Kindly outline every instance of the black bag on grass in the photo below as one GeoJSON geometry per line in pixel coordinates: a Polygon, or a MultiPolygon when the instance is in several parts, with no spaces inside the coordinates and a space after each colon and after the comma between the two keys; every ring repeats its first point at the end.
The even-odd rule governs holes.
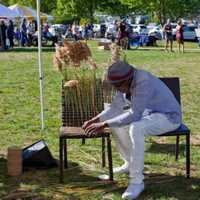
{"type": "Polygon", "coordinates": [[[22,158],[23,156],[23,167],[26,168],[30,167],[41,168],[49,168],[58,166],[56,161],[53,157],[48,148],[44,140],[41,140],[29,146],[24,148],[23,151],[22,158]]]}

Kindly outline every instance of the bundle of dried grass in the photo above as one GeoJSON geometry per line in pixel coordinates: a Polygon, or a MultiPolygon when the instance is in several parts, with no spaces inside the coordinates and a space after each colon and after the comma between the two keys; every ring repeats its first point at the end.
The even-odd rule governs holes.
{"type": "Polygon", "coordinates": [[[95,76],[87,71],[86,73],[83,72],[78,78],[77,76],[78,81],[74,80],[72,80],[65,82],[64,87],[64,91],[65,111],[65,115],[66,123],[70,126],[81,126],[84,122],[84,121],[88,120],[93,117],[97,114],[102,111],[102,87],[101,80],[96,78],[95,76]]]}
{"type": "Polygon", "coordinates": [[[56,45],[56,52],[54,56],[54,66],[61,72],[67,67],[79,67],[81,66],[81,62],[88,62],[91,68],[94,69],[97,67],[95,63],[92,59],[91,56],[91,52],[87,44],[79,41],[77,42],[65,40],[63,46],[60,46],[56,45]]]}
{"type": "Polygon", "coordinates": [[[100,89],[97,87],[102,85],[97,85],[98,82],[96,78],[97,74],[96,65],[92,59],[90,50],[86,43],[69,41],[65,40],[63,46],[56,46],[56,52],[54,58],[54,64],[59,71],[60,71],[63,76],[64,81],[63,84],[64,92],[65,110],[66,108],[65,114],[67,121],[67,125],[72,126],[76,125],[78,126],[82,125],[85,120],[90,118],[102,110],[100,108],[97,101],[99,95],[100,89]],[[83,64],[89,64],[89,67],[83,64]]]}

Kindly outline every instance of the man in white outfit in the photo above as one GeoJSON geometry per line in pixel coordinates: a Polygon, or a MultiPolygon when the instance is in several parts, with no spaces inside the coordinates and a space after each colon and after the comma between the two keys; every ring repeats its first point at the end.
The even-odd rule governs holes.
{"type": "Polygon", "coordinates": [[[111,104],[103,111],[99,115],[84,123],[83,128],[88,135],[91,135],[101,131],[106,127],[110,127],[112,131],[114,139],[115,139],[117,148],[124,162],[122,166],[114,169],[114,173],[121,173],[125,172],[129,173],[129,184],[126,190],[122,195],[123,199],[136,199],[144,189],[143,175],[144,163],[144,137],[150,135],[159,135],[177,129],[181,123],[181,109],[179,104],[172,93],[162,81],[148,72],[143,70],[137,69],[125,62],[119,61],[110,66],[108,69],[107,76],[108,81],[116,88],[117,92],[111,104]],[[127,104],[129,108],[127,111],[127,104]]]}

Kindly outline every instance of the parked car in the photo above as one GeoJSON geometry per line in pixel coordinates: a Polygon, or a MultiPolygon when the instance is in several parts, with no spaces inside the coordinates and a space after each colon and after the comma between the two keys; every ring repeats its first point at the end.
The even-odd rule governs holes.
{"type": "Polygon", "coordinates": [[[102,37],[101,36],[100,24],[93,24],[93,29],[94,37],[98,38],[102,37]]]}
{"type": "Polygon", "coordinates": [[[100,24],[93,24],[93,31],[96,32],[100,32],[100,24]]]}
{"type": "Polygon", "coordinates": [[[106,34],[105,32],[105,37],[109,39],[115,39],[117,35],[117,32],[115,24],[111,23],[108,23],[107,25],[106,34]]]}
{"type": "MultiPolygon", "coordinates": [[[[183,25],[183,36],[184,40],[188,40],[195,41],[197,40],[197,38],[195,30],[197,27],[197,26],[193,24],[189,24],[187,25],[183,25]]],[[[176,39],[176,28],[177,24],[176,23],[172,23],[172,32],[174,40],[176,39]]]]}
{"type": "Polygon", "coordinates": [[[131,24],[133,31],[134,32],[140,34],[148,34],[148,30],[146,25],[142,24],[131,24]]]}
{"type": "Polygon", "coordinates": [[[59,33],[61,34],[65,34],[67,26],[66,28],[66,25],[60,24],[53,24],[55,25],[51,25],[49,29],[49,32],[53,35],[55,36],[56,35],[59,33]]]}
{"type": "Polygon", "coordinates": [[[196,28],[197,30],[197,26],[193,25],[186,25],[188,26],[184,26],[183,36],[184,40],[189,40],[196,41],[197,40],[197,36],[195,30],[196,28]]]}
{"type": "Polygon", "coordinates": [[[148,35],[154,35],[158,40],[162,40],[163,36],[163,31],[161,27],[159,26],[156,26],[152,27],[148,27],[148,35]]]}

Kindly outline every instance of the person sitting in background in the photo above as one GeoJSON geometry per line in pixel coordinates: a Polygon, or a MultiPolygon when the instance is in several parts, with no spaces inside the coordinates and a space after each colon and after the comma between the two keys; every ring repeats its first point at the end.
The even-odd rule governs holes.
{"type": "Polygon", "coordinates": [[[173,41],[172,28],[171,24],[170,19],[168,19],[166,25],[165,23],[164,28],[163,30],[165,34],[166,43],[165,46],[165,50],[168,51],[168,45],[170,42],[170,51],[173,52],[173,41]]]}
{"type": "Polygon", "coordinates": [[[176,31],[176,39],[178,46],[178,51],[181,52],[181,45],[182,47],[182,51],[184,54],[184,46],[183,31],[183,24],[181,19],[177,22],[176,31]]]}
{"type": "Polygon", "coordinates": [[[144,163],[144,150],[145,136],[152,135],[159,135],[177,129],[180,125],[182,120],[181,113],[181,109],[179,104],[174,96],[167,86],[158,78],[146,71],[139,69],[137,69],[125,62],[117,61],[108,67],[107,77],[108,81],[117,91],[116,95],[113,100],[110,106],[95,117],[90,120],[85,122],[82,126],[88,136],[92,136],[101,131],[107,127],[111,128],[113,136],[115,140],[117,148],[124,162],[123,166],[113,169],[114,173],[129,173],[129,184],[122,196],[123,199],[136,199],[144,189],[143,175],[144,163]],[[129,109],[126,108],[128,104],[129,109]]]}

